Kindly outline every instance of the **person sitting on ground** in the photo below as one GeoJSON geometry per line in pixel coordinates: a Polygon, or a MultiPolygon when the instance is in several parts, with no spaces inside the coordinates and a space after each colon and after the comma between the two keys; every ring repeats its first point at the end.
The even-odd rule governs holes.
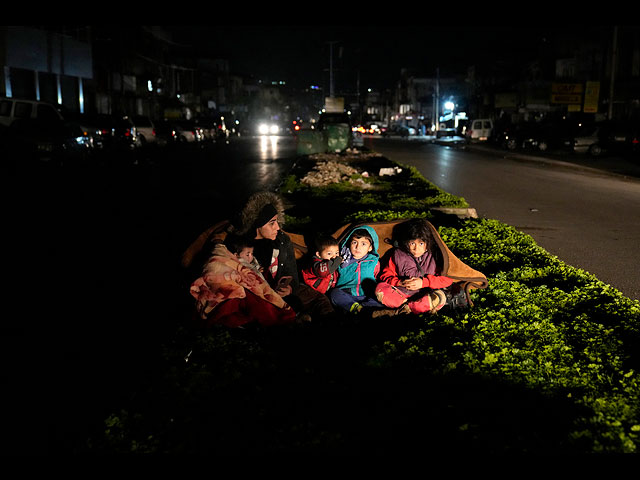
{"type": "Polygon", "coordinates": [[[385,308],[382,304],[375,299],[376,278],[379,272],[378,239],[377,233],[372,227],[365,225],[357,227],[347,234],[345,241],[341,245],[341,254],[343,261],[338,270],[339,276],[335,288],[331,289],[329,295],[334,305],[347,312],[360,313],[365,309],[385,308]]]}
{"type": "Polygon", "coordinates": [[[339,275],[337,270],[341,263],[342,259],[339,254],[339,242],[333,237],[329,235],[320,235],[315,241],[316,252],[302,271],[303,281],[308,285],[321,293],[326,294],[331,288],[335,287],[339,275]]]}
{"type": "Polygon", "coordinates": [[[263,326],[270,326],[291,324],[297,321],[295,312],[283,299],[247,261],[230,252],[223,243],[216,243],[211,256],[204,266],[202,274],[190,285],[190,293],[196,300],[196,310],[198,315],[196,326],[207,328],[217,325],[232,327],[243,327],[248,324],[259,324],[263,326]]]}
{"type": "Polygon", "coordinates": [[[434,313],[442,308],[446,304],[447,298],[443,289],[452,285],[453,280],[445,276],[439,275],[436,260],[433,253],[435,249],[434,241],[430,230],[425,220],[420,218],[406,221],[397,226],[393,246],[385,257],[385,261],[379,276],[379,282],[376,288],[376,298],[386,306],[397,310],[391,313],[434,313]]]}
{"type": "Polygon", "coordinates": [[[254,255],[261,267],[266,280],[302,318],[309,320],[313,317],[324,317],[333,313],[334,309],[326,296],[299,281],[298,266],[293,245],[289,237],[281,228],[284,223],[284,207],[282,199],[277,194],[270,192],[257,192],[250,196],[235,221],[231,231],[241,235],[252,235],[256,241],[254,248],[254,255]]]}

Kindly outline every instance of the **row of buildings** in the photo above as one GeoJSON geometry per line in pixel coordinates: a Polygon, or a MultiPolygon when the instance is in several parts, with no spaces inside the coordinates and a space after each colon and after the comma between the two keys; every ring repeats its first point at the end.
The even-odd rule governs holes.
{"type": "MultiPolygon", "coordinates": [[[[204,116],[220,112],[246,122],[256,119],[276,119],[286,122],[296,119],[314,121],[324,103],[323,89],[305,88],[293,90],[284,82],[258,80],[234,72],[232,62],[216,52],[197,51],[176,41],[166,28],[150,26],[0,26],[0,62],[4,69],[0,82],[0,96],[27,98],[58,104],[72,112],[142,115],[156,118],[204,116]]],[[[344,94],[345,104],[357,123],[399,124],[416,127],[437,128],[441,125],[454,126],[459,119],[508,117],[513,121],[558,114],[579,114],[601,119],[635,120],[640,110],[640,28],[607,26],[556,32],[538,51],[457,66],[421,70],[420,65],[409,66],[398,73],[397,84],[385,90],[344,94]]]]}

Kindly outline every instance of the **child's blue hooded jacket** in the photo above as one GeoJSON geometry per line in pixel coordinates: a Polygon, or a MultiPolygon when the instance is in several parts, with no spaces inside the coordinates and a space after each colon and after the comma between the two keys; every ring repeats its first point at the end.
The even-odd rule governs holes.
{"type": "Polygon", "coordinates": [[[337,288],[348,291],[351,295],[358,296],[364,295],[362,287],[363,282],[371,282],[374,287],[379,268],[379,256],[377,252],[379,243],[376,231],[371,226],[363,225],[352,229],[341,243],[340,247],[341,251],[341,255],[344,260],[338,270],[339,274],[338,281],[334,288],[337,288]],[[354,260],[349,250],[349,242],[354,231],[360,229],[366,230],[373,240],[372,251],[360,260],[354,260]]]}

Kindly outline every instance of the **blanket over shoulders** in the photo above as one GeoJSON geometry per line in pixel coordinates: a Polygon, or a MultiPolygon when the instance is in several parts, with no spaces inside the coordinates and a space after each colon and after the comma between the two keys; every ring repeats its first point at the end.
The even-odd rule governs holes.
{"type": "Polygon", "coordinates": [[[214,247],[213,253],[205,265],[201,276],[190,285],[190,293],[196,300],[196,307],[200,317],[204,319],[208,317],[214,309],[224,301],[235,298],[246,298],[246,290],[265,300],[279,308],[288,308],[286,302],[269,285],[260,274],[245,262],[232,255],[223,244],[219,244],[214,247]]]}

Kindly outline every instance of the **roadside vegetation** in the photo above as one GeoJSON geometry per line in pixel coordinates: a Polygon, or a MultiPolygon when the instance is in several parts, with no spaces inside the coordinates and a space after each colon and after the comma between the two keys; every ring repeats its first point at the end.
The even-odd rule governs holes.
{"type": "Polygon", "coordinates": [[[444,241],[459,259],[488,276],[489,288],[472,291],[473,308],[430,315],[359,319],[336,315],[335,322],[277,328],[215,329],[196,333],[183,326],[184,318],[176,318],[177,332],[166,342],[156,370],[115,408],[85,445],[89,452],[122,452],[236,454],[289,453],[340,454],[437,454],[443,452],[503,453],[636,453],[640,445],[640,304],[585,271],[569,266],[537,245],[531,237],[498,221],[439,214],[435,207],[466,208],[468,203],[437,188],[413,169],[377,156],[345,160],[356,172],[344,172],[337,181],[311,186],[303,180],[319,161],[308,157],[298,163],[280,189],[291,206],[285,229],[298,233],[321,229],[330,232],[351,221],[373,221],[424,216],[436,225],[444,241]],[[380,168],[396,168],[391,175],[379,176],[380,168]]]}

